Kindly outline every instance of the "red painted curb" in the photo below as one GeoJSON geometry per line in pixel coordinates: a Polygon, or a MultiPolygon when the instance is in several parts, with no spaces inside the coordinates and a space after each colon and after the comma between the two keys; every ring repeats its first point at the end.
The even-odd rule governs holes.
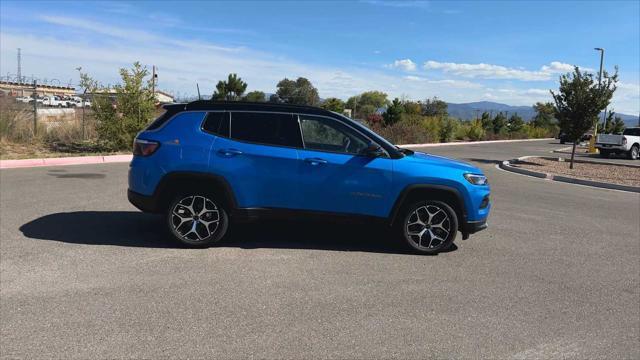
{"type": "Polygon", "coordinates": [[[73,157],[51,158],[31,159],[9,160],[0,160],[0,169],[21,168],[51,166],[73,165],[92,164],[109,163],[128,162],[132,160],[132,155],[110,155],[106,156],[87,156],[73,157]]]}

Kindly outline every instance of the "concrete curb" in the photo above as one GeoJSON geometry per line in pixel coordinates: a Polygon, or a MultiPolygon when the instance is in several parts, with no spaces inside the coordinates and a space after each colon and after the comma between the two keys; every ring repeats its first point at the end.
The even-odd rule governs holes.
{"type": "Polygon", "coordinates": [[[128,162],[132,160],[132,155],[108,155],[106,156],[85,156],[73,157],[51,158],[28,159],[12,160],[0,160],[0,169],[23,168],[49,166],[76,165],[110,163],[128,162]]]}
{"type": "MultiPolygon", "coordinates": [[[[640,187],[615,184],[582,179],[573,178],[559,175],[554,175],[549,173],[537,172],[525,169],[518,168],[511,165],[513,163],[537,156],[526,156],[515,159],[504,161],[499,164],[499,167],[504,170],[530,176],[553,181],[583,185],[601,188],[625,191],[637,193],[640,193],[640,187]]],[[[607,165],[615,165],[617,164],[603,163],[607,165]]],[[[580,161],[584,163],[589,163],[586,161],[580,161]]]]}
{"type": "Polygon", "coordinates": [[[453,142],[443,143],[437,143],[415,144],[403,144],[397,146],[404,147],[430,147],[447,146],[462,145],[485,144],[501,143],[522,142],[535,141],[550,140],[554,140],[554,138],[541,138],[539,139],[529,139],[507,140],[478,141],[453,142]]]}

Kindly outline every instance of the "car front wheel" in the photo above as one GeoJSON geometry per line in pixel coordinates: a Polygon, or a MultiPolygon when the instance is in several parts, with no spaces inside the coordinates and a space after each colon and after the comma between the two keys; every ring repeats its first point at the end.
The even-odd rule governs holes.
{"type": "Polygon", "coordinates": [[[404,239],[411,248],[418,253],[427,254],[434,254],[448,249],[453,243],[457,234],[458,224],[458,220],[455,211],[447,204],[441,201],[422,201],[407,207],[403,217],[402,230],[404,239]]]}
{"type": "Polygon", "coordinates": [[[204,247],[209,246],[221,240],[227,232],[229,224],[228,214],[215,197],[209,194],[184,194],[175,197],[168,209],[167,216],[167,221],[170,232],[176,239],[189,246],[194,247],[204,247]]]}

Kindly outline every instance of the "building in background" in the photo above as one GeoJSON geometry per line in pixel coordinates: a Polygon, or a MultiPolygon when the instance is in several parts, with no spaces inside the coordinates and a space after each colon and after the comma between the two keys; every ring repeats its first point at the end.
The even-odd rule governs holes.
{"type": "MultiPolygon", "coordinates": [[[[9,96],[16,97],[22,96],[31,97],[34,93],[34,89],[32,84],[3,81],[0,81],[0,91],[1,91],[9,96]]],[[[37,85],[35,91],[38,96],[72,96],[76,95],[76,90],[72,87],[45,85],[37,85]]]]}

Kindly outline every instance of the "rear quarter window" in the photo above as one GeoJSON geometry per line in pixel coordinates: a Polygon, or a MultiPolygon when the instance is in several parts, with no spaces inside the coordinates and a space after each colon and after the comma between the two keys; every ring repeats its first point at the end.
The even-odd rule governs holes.
{"type": "Polygon", "coordinates": [[[149,124],[145,130],[156,130],[163,126],[166,122],[179,112],[174,109],[166,109],[165,112],[160,115],[153,121],[149,124]]]}
{"type": "Polygon", "coordinates": [[[211,112],[207,114],[207,115],[203,123],[202,129],[207,132],[214,134],[218,136],[229,137],[229,129],[230,131],[229,122],[229,113],[225,112],[211,112]]]}

